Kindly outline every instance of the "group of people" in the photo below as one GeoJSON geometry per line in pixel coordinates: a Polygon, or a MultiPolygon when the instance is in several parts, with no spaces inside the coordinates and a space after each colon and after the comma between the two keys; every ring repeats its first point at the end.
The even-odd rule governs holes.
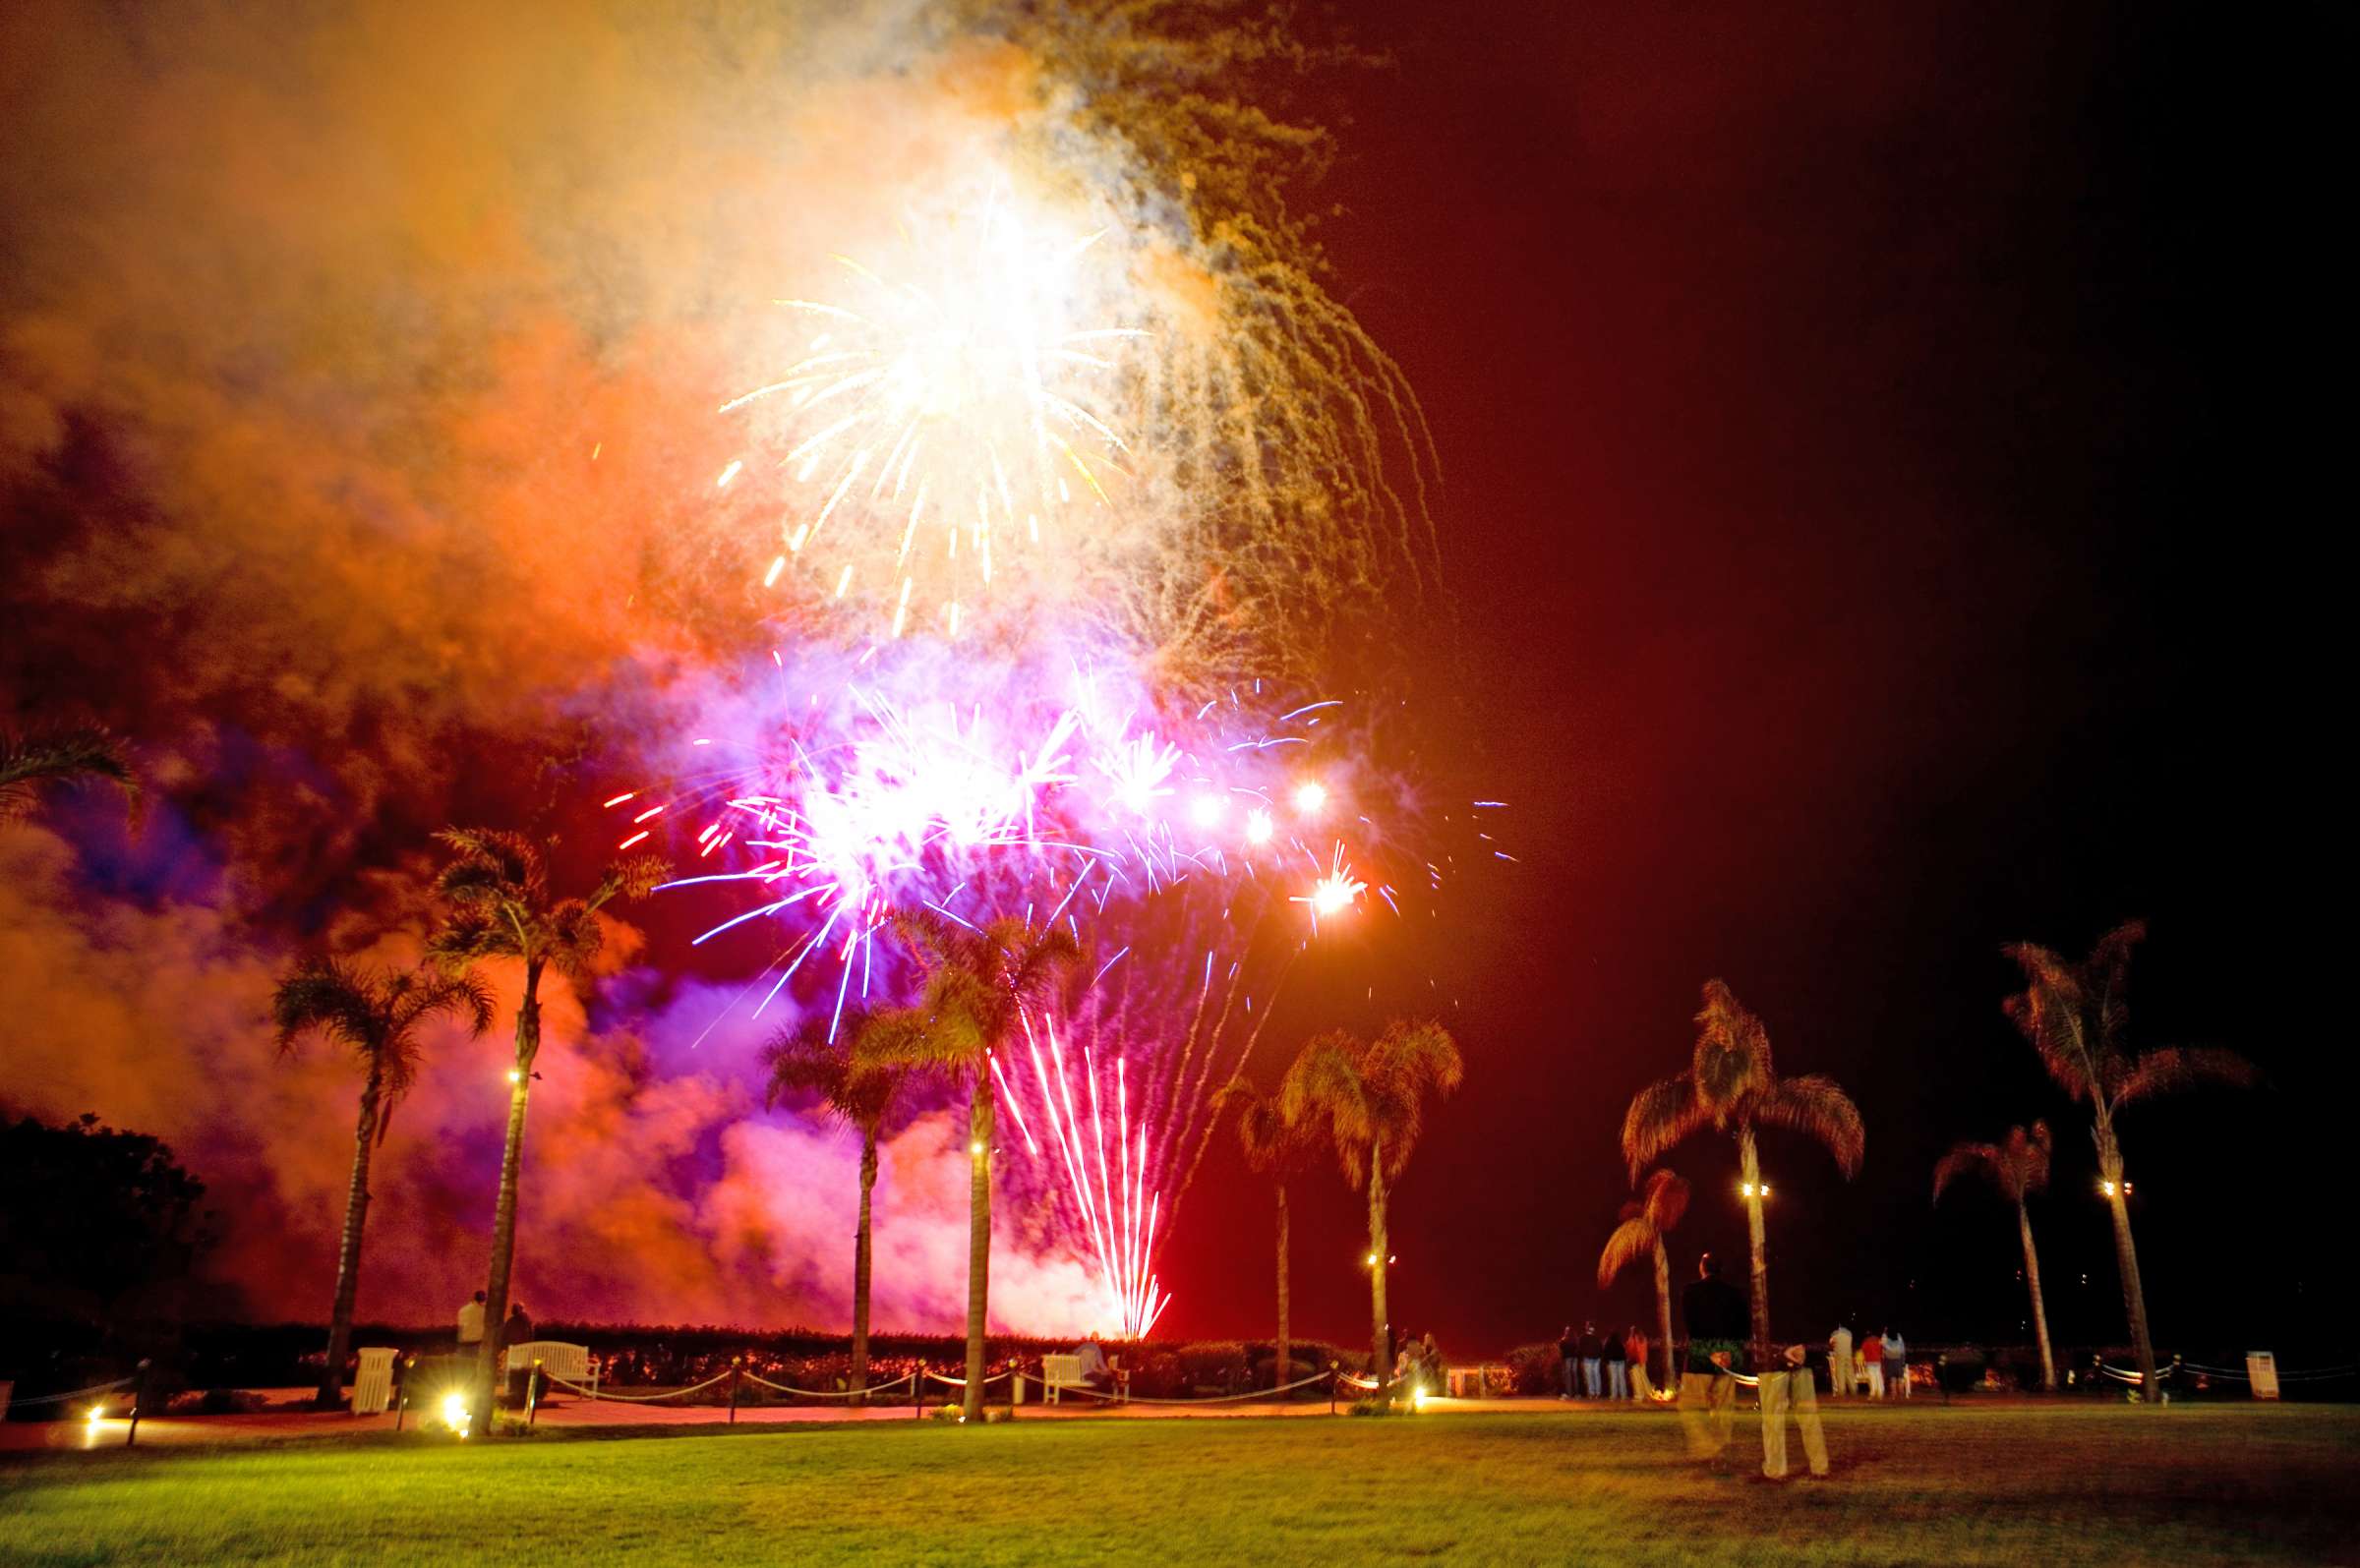
{"type": "Polygon", "coordinates": [[[1906,1342],[1900,1334],[1889,1327],[1867,1336],[1856,1347],[1851,1328],[1840,1323],[1828,1341],[1831,1392],[1840,1398],[1858,1391],[1873,1399],[1911,1397],[1911,1383],[1906,1342]]]}
{"type": "Polygon", "coordinates": [[[1559,1345],[1563,1384],[1561,1399],[1607,1399],[1619,1401],[1649,1397],[1647,1371],[1648,1336],[1634,1323],[1619,1334],[1610,1329],[1601,1334],[1595,1322],[1585,1322],[1577,1335],[1570,1324],[1564,1328],[1559,1345]]]}
{"type": "MultiPolygon", "coordinates": [[[[477,1354],[486,1334],[487,1293],[479,1290],[455,1313],[456,1344],[458,1355],[465,1357],[477,1354]]],[[[511,1304],[507,1316],[499,1326],[496,1345],[504,1354],[517,1345],[532,1342],[535,1337],[534,1325],[524,1306],[520,1302],[511,1304]]],[[[521,1395],[515,1391],[521,1374],[510,1372],[511,1398],[521,1403],[521,1395]]]]}
{"type": "Polygon", "coordinates": [[[1393,1381],[1398,1384],[1421,1388],[1430,1393],[1440,1394],[1447,1391],[1446,1369],[1434,1334],[1430,1331],[1421,1336],[1405,1335],[1397,1350],[1393,1370],[1393,1381]]]}

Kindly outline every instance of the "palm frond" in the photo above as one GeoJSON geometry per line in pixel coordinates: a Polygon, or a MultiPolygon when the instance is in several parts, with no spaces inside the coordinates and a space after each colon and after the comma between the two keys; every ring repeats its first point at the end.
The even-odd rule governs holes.
{"type": "Polygon", "coordinates": [[[1621,1146],[1634,1184],[1643,1169],[1662,1154],[1713,1121],[1696,1094],[1691,1079],[1685,1074],[1652,1083],[1637,1094],[1628,1107],[1621,1135],[1621,1146]]]}
{"type": "Polygon", "coordinates": [[[1698,1029],[1689,1074],[1697,1097],[1718,1124],[1737,1103],[1771,1080],[1773,1072],[1768,1034],[1760,1018],[1742,1005],[1725,981],[1715,978],[1704,983],[1702,1005],[1694,1019],[1698,1029]]]}
{"type": "Polygon", "coordinates": [[[2095,1062],[2082,1016],[2085,1006],[2083,981],[2074,966],[2054,952],[2036,944],[2021,943],[2008,946],[2002,951],[2025,971],[2026,989],[2003,1000],[2003,1011],[2036,1052],[2054,1081],[2076,1100],[2090,1101],[2100,1091],[2092,1074],[2095,1062]]]}
{"type": "Polygon", "coordinates": [[[378,1006],[383,977],[374,972],[326,956],[303,958],[275,987],[270,1005],[280,1052],[291,1053],[302,1035],[316,1031],[363,1053],[372,1052],[382,1040],[386,1025],[378,1006]]]}
{"type": "Polygon", "coordinates": [[[1625,1219],[1611,1233],[1600,1257],[1598,1268],[1598,1285],[1603,1290],[1628,1265],[1652,1254],[1661,1234],[1643,1215],[1625,1219]]]}
{"type": "Polygon", "coordinates": [[[2110,1101],[2117,1108],[2160,1095],[2211,1084],[2246,1087],[2259,1080],[2259,1072],[2244,1056],[2217,1048],[2163,1048],[2140,1054],[2111,1088],[2110,1101]]]}
{"type": "Polygon", "coordinates": [[[1776,1080],[1752,1099],[1751,1114],[1756,1124],[1789,1130],[1813,1137],[1829,1150],[1848,1179],[1858,1174],[1864,1150],[1864,1128],[1857,1107],[1835,1080],[1819,1074],[1776,1080]]]}
{"type": "Polygon", "coordinates": [[[632,901],[648,897],[670,877],[670,862],[662,855],[639,855],[617,860],[604,869],[593,893],[585,901],[594,910],[617,899],[632,901]]]}
{"type": "Polygon", "coordinates": [[[1659,1169],[1648,1174],[1643,1190],[1642,1210],[1658,1231],[1666,1234],[1678,1228],[1684,1216],[1690,1197],[1690,1187],[1686,1181],[1669,1169],[1659,1169]]]}
{"type": "Polygon", "coordinates": [[[1357,1189],[1366,1182],[1369,1150],[1379,1132],[1379,1117],[1359,1063],[1360,1044],[1345,1031],[1333,1031],[1307,1042],[1282,1077],[1279,1096],[1283,1116],[1312,1134],[1325,1131],[1348,1184],[1357,1189]]]}
{"type": "Polygon", "coordinates": [[[47,786],[75,787],[91,780],[111,784],[123,794],[128,813],[136,825],[142,802],[141,784],[119,742],[106,730],[93,726],[79,726],[22,734],[0,731],[0,826],[27,818],[36,808],[40,790],[47,786]]]}
{"type": "Polygon", "coordinates": [[[2000,1174],[2001,1150],[1992,1144],[1964,1140],[1955,1144],[1937,1163],[1934,1169],[1932,1200],[1937,1204],[1949,1187],[1959,1179],[1971,1176],[1986,1177],[2004,1187],[2000,1174]]]}
{"type": "Polygon", "coordinates": [[[904,1016],[908,1010],[871,1011],[855,1007],[839,1017],[815,1014],[799,1025],[777,1031],[761,1051],[767,1074],[765,1106],[774,1106],[783,1098],[817,1096],[830,1118],[871,1132],[883,1124],[896,1104],[909,1072],[908,1063],[879,1055],[879,1048],[889,1036],[917,1021],[904,1016]]]}
{"type": "Polygon", "coordinates": [[[2045,1189],[2049,1179],[2052,1148],[2051,1132],[2045,1121],[2036,1120],[2030,1129],[2016,1128],[2011,1130],[2008,1146],[2010,1158],[2018,1162],[2022,1173],[2020,1184],[2021,1191],[2028,1194],[2045,1189]]]}

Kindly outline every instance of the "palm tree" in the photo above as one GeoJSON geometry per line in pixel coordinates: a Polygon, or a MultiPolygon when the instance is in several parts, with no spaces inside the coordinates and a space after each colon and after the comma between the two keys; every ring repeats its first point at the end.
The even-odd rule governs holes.
{"type": "Polygon", "coordinates": [[[876,1060],[873,1053],[879,1039],[909,1024],[906,1014],[871,1014],[856,1008],[840,1020],[816,1013],[800,1026],[782,1029],[773,1035],[761,1054],[768,1074],[765,1106],[775,1106],[782,1097],[815,1095],[831,1118],[860,1132],[859,1204],[854,1269],[854,1327],[850,1382],[855,1391],[866,1388],[872,1254],[871,1193],[877,1178],[880,1132],[897,1107],[909,1072],[904,1065],[876,1060]]]}
{"type": "Polygon", "coordinates": [[[2092,1107],[2101,1184],[2112,1217],[2120,1277],[2145,1397],[2156,1395],[2154,1362],[2127,1204],[2128,1186],[2114,1125],[2116,1116],[2128,1105],[2162,1093],[2212,1082],[2247,1085],[2257,1076],[2253,1065],[2234,1053],[2219,1049],[2174,1048],[2133,1053],[2126,1040],[2128,964],[2133,949],[2147,935],[2144,921],[2132,920],[2107,933],[2079,965],[2034,944],[2018,944],[2003,950],[2024,969],[2028,989],[2005,1000],[2004,1010],[2038,1053],[2049,1074],[2071,1097],[2092,1107]]]}
{"type": "Polygon", "coordinates": [[[1388,1186],[1401,1178],[1421,1131],[1427,1094],[1448,1095],[1463,1081],[1463,1060],[1449,1033],[1438,1022],[1395,1019],[1371,1043],[1339,1030],[1313,1039],[1306,1044],[1281,1080],[1280,1105],[1284,1117],[1311,1134],[1326,1132],[1349,1186],[1367,1189],[1372,1307],[1373,1371],[1382,1398],[1388,1393],[1390,1365],[1386,1274],[1389,1257],[1386,1219],[1388,1186]]]}
{"type": "Polygon", "coordinates": [[[1752,1352],[1756,1370],[1772,1367],[1762,1184],[1756,1145],[1757,1127],[1782,1128],[1807,1134],[1827,1147],[1848,1179],[1858,1172],[1865,1137],[1858,1109],[1832,1078],[1814,1074],[1783,1079],[1774,1073],[1769,1039],[1762,1021],[1741,1005],[1725,982],[1716,978],[1705,983],[1691,1067],[1686,1074],[1654,1083],[1635,1096],[1626,1114],[1621,1141],[1634,1184],[1642,1168],[1693,1133],[1707,1128],[1733,1134],[1739,1145],[1741,1187],[1749,1221],[1752,1352]]]}
{"type": "Polygon", "coordinates": [[[29,818],[37,807],[42,787],[52,785],[72,787],[93,780],[112,784],[124,795],[127,807],[136,821],[141,800],[140,784],[119,743],[102,728],[82,726],[20,734],[0,729],[0,827],[29,818]]]}
{"type": "Polygon", "coordinates": [[[2026,1201],[2029,1194],[2046,1188],[2050,1170],[2051,1134],[2045,1121],[2036,1121],[2030,1130],[2014,1126],[2001,1145],[1961,1140],[1936,1164],[1933,1196],[1936,1203],[1954,1178],[1976,1173],[1987,1177],[2015,1204],[2045,1391],[2055,1392],[2056,1378],[2041,1288],[2037,1256],[2026,1201]]]}
{"type": "Polygon", "coordinates": [[[446,972],[464,972],[484,959],[508,958],[521,962],[524,980],[517,1010],[510,1099],[499,1187],[485,1313],[487,1327],[479,1357],[476,1430],[489,1432],[493,1390],[499,1360],[498,1331],[506,1314],[514,1238],[522,1136],[541,1035],[540,983],[549,966],[575,980],[586,976],[604,938],[597,911],[618,898],[635,899],[651,893],[667,872],[661,856],[630,857],[606,866],[586,896],[560,898],[552,890],[544,848],[522,834],[490,829],[450,830],[437,836],[452,853],[435,886],[450,911],[429,940],[428,952],[446,972]]]}
{"type": "Polygon", "coordinates": [[[1273,1388],[1288,1382],[1291,1364],[1289,1269],[1289,1214],[1286,1182],[1308,1165],[1313,1146],[1303,1128],[1290,1118],[1279,1095],[1264,1093],[1245,1082],[1234,1082],[1220,1092],[1215,1114],[1232,1102],[1240,1107],[1237,1129],[1242,1152],[1250,1169],[1272,1180],[1276,1194],[1276,1267],[1277,1312],[1273,1388]]]}
{"type": "Polygon", "coordinates": [[[281,980],[273,994],[272,1009],[281,1053],[291,1053],[300,1037],[313,1030],[353,1051],[364,1073],[324,1369],[317,1400],[323,1409],[341,1405],[344,1363],[349,1347],[366,1215],[371,1196],[368,1186],[373,1151],[384,1137],[393,1109],[416,1080],[422,1025],[440,1014],[455,1017],[476,1036],[491,1026],[493,1004],[489,991],[472,977],[449,977],[430,969],[390,973],[324,957],[303,960],[281,980]]]}
{"type": "Polygon", "coordinates": [[[1667,1393],[1678,1392],[1677,1365],[1674,1358],[1669,1260],[1664,1239],[1683,1218],[1690,1194],[1689,1183],[1667,1168],[1649,1172],[1641,1198],[1622,1205],[1619,1226],[1610,1236],[1600,1259],[1598,1277],[1601,1290],[1608,1286],[1616,1275],[1642,1255],[1652,1255],[1659,1311],[1659,1332],[1667,1372],[1661,1386],[1667,1393]]]}
{"type": "Polygon", "coordinates": [[[922,1062],[967,1079],[970,1090],[971,1212],[967,1353],[963,1413],[971,1423],[982,1418],[990,1232],[990,1194],[995,1117],[991,1065],[995,1052],[1017,1035],[1027,1016],[1053,1003],[1060,980],[1082,959],[1075,938],[1059,927],[1035,928],[1023,919],[1001,918],[978,928],[922,908],[896,914],[893,924],[917,957],[925,974],[922,1001],[876,1040],[876,1054],[882,1060],[922,1062]]]}

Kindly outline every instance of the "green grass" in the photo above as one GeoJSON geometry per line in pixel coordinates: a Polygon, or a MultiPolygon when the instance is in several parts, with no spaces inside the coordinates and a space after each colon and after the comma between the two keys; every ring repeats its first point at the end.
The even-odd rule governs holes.
{"type": "MultiPolygon", "coordinates": [[[[592,1563],[1072,1562],[1443,1563],[2360,1563],[2360,1413],[2332,1407],[1838,1409],[1827,1421],[1838,1471],[1832,1481],[1775,1485],[1704,1473],[1683,1461],[1676,1422],[1660,1413],[1262,1421],[1030,1423],[978,1431],[903,1422],[620,1438],[551,1434],[491,1445],[342,1439],[254,1449],[45,1455],[0,1465],[0,1563],[592,1563]]],[[[1758,1464],[1758,1438],[1740,1416],[1735,1454],[1758,1464]]]]}

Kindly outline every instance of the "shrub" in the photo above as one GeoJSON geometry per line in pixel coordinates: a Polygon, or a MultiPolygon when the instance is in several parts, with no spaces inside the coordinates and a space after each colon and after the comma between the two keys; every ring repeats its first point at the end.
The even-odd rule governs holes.
{"type": "Polygon", "coordinates": [[[1244,1391],[1248,1386],[1248,1362],[1244,1345],[1236,1341],[1212,1341],[1183,1345],[1178,1353],[1183,1377],[1192,1393],[1230,1393],[1244,1391]]]}
{"type": "Polygon", "coordinates": [[[1516,1395],[1537,1395],[1555,1392],[1562,1388],[1562,1361],[1557,1343],[1552,1341],[1514,1347],[1505,1358],[1510,1389],[1516,1395]]]}

